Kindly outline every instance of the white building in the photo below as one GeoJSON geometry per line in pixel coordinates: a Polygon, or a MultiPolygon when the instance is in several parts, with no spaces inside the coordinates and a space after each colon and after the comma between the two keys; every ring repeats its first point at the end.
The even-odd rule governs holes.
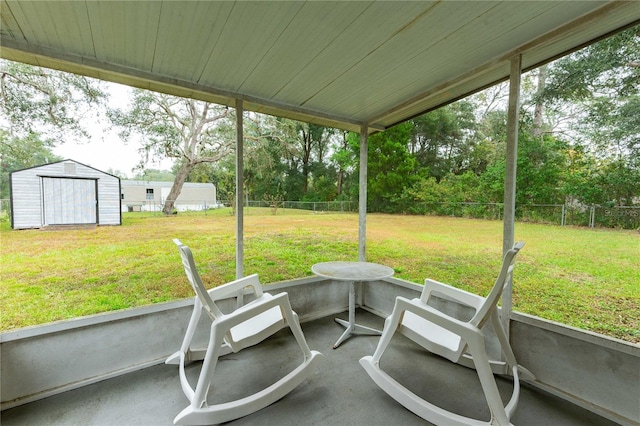
{"type": "MultiPolygon", "coordinates": [[[[144,211],[161,211],[174,182],[136,180],[121,180],[121,211],[125,212],[144,211]]],[[[211,183],[194,183],[188,182],[183,185],[180,195],[176,198],[175,209],[179,211],[198,210],[202,210],[218,207],[216,196],[216,187],[211,183]]]]}
{"type": "Polygon", "coordinates": [[[37,228],[54,225],[121,225],[121,216],[119,195],[120,191],[120,178],[72,160],[62,161],[15,171],[10,174],[11,208],[11,218],[12,228],[19,229],[37,228]]]}

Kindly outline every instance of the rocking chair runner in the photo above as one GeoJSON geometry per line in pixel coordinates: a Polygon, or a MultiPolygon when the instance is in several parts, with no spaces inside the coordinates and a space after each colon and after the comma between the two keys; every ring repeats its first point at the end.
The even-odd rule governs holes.
{"type": "Polygon", "coordinates": [[[291,391],[312,374],[317,362],[322,354],[309,349],[300,326],[297,314],[291,308],[287,293],[281,293],[275,296],[263,292],[257,275],[252,275],[206,291],[197,271],[191,250],[175,238],[174,242],[178,246],[186,274],[196,294],[193,312],[180,350],[172,355],[166,360],[166,364],[179,364],[180,385],[191,404],[174,418],[174,424],[205,424],[226,422],[248,415],[273,403],[291,391]],[[269,337],[288,324],[302,352],[303,362],[295,369],[275,383],[263,390],[239,400],[213,405],[207,404],[207,395],[213,379],[216,366],[219,357],[254,345],[269,337]],[[191,344],[203,309],[211,319],[210,338],[206,350],[193,350],[191,344]],[[196,360],[204,360],[195,390],[190,386],[185,373],[185,362],[196,360]],[[227,315],[222,313],[214,301],[238,296],[238,308],[227,315]],[[255,299],[242,307],[243,292],[246,287],[252,288],[255,299]]]}
{"type": "Polygon", "coordinates": [[[521,242],[516,244],[505,255],[500,273],[489,295],[484,298],[433,280],[426,280],[421,297],[411,300],[401,297],[397,297],[392,313],[386,320],[383,332],[378,345],[373,355],[361,358],[360,363],[377,385],[409,410],[428,421],[440,425],[508,425],[517,405],[519,396],[519,372],[533,380],[533,376],[529,371],[518,365],[499,318],[497,304],[504,287],[511,284],[515,256],[525,244],[521,242]],[[485,422],[462,416],[443,409],[417,396],[386,373],[380,367],[380,360],[396,331],[400,332],[429,351],[454,362],[464,361],[463,357],[472,359],[491,413],[491,421],[485,422]],[[492,367],[500,366],[500,362],[490,361],[486,352],[482,328],[487,321],[491,321],[506,361],[506,369],[502,372],[512,374],[514,383],[513,392],[506,408],[503,404],[493,374],[492,367]],[[461,304],[475,309],[475,315],[466,323],[444,313],[427,304],[433,293],[440,294],[461,304]]]}

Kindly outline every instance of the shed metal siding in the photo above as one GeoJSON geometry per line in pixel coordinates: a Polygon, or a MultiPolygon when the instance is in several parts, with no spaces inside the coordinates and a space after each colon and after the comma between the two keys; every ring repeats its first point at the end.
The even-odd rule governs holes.
{"type": "Polygon", "coordinates": [[[10,177],[11,183],[12,228],[17,229],[33,228],[42,226],[42,199],[40,189],[40,180],[35,169],[28,169],[17,172],[13,172],[10,177]]]}
{"type": "Polygon", "coordinates": [[[119,225],[122,223],[120,205],[120,179],[114,176],[105,173],[98,180],[98,201],[99,223],[101,225],[119,225]]]}
{"type": "MultiPolygon", "coordinates": [[[[97,214],[91,222],[84,220],[78,221],[77,217],[65,216],[62,224],[95,223],[102,225],[121,225],[120,200],[120,178],[68,159],[60,162],[43,165],[13,172],[10,176],[11,186],[12,220],[12,227],[16,229],[39,228],[47,223],[44,208],[43,179],[48,178],[62,178],[82,180],[82,179],[96,182],[95,186],[97,193],[97,214]]],[[[67,201],[71,195],[67,194],[67,201]]],[[[58,193],[62,194],[59,187],[58,193]]]]}

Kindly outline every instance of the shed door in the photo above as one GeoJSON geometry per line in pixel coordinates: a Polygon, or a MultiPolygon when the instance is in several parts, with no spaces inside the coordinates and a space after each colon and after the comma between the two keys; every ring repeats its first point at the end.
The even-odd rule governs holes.
{"type": "Polygon", "coordinates": [[[43,199],[43,225],[79,224],[93,224],[97,223],[97,201],[96,180],[90,179],[56,178],[42,177],[43,199]]]}

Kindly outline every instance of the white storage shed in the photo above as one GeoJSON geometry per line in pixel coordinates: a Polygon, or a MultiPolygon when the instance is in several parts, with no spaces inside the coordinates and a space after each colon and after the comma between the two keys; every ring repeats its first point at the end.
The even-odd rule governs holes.
{"type": "Polygon", "coordinates": [[[58,225],[121,225],[120,196],[120,178],[72,160],[65,160],[12,172],[10,176],[11,204],[11,220],[13,229],[24,229],[58,225]]]}

